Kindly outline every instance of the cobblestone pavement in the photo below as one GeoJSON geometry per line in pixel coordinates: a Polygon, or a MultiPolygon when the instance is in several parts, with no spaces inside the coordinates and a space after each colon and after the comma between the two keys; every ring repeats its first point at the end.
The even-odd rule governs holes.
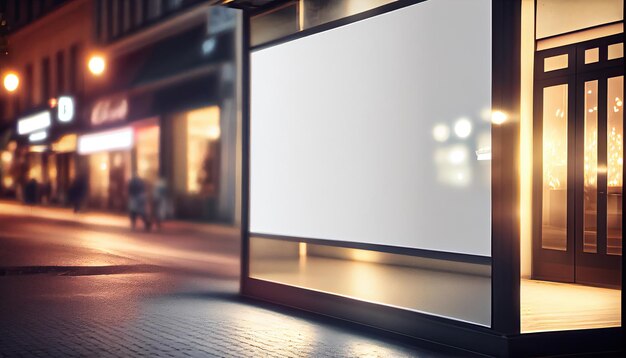
{"type": "Polygon", "coordinates": [[[242,298],[237,295],[237,282],[160,273],[91,276],[63,276],[37,275],[0,277],[0,357],[135,357],[139,356],[158,357],[406,357],[459,356],[464,354],[429,350],[441,348],[416,349],[401,342],[379,337],[370,331],[362,331],[356,326],[242,298]]]}

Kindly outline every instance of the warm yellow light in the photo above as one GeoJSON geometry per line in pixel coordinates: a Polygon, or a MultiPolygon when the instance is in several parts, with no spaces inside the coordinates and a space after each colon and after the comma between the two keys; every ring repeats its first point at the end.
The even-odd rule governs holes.
{"type": "Polygon", "coordinates": [[[492,123],[498,125],[502,124],[503,123],[507,120],[507,117],[505,113],[501,111],[494,111],[492,114],[492,123]]]}
{"type": "Polygon", "coordinates": [[[302,257],[306,257],[307,255],[307,243],[303,242],[300,242],[299,245],[299,256],[302,257]]]}
{"type": "Polygon", "coordinates": [[[76,151],[77,145],[77,134],[69,134],[65,135],[58,140],[52,144],[52,151],[59,153],[66,153],[76,151]]]}
{"type": "Polygon", "coordinates": [[[106,66],[105,58],[99,55],[94,55],[89,59],[88,63],[88,67],[91,73],[97,76],[98,76],[104,73],[106,66]]]}
{"type": "Polygon", "coordinates": [[[220,138],[221,133],[219,125],[216,125],[214,124],[209,126],[207,134],[208,138],[212,140],[216,140],[220,138]]]}
{"type": "Polygon", "coordinates": [[[13,158],[13,157],[12,153],[7,151],[3,151],[1,157],[2,161],[7,163],[11,161],[13,158]]]}
{"type": "Polygon", "coordinates": [[[18,88],[19,84],[19,77],[14,73],[9,73],[5,75],[3,83],[6,90],[10,92],[13,92],[18,88]]]}
{"type": "Polygon", "coordinates": [[[29,147],[29,152],[36,153],[42,153],[47,151],[48,149],[49,148],[45,145],[33,145],[29,147]]]}
{"type": "Polygon", "coordinates": [[[8,188],[13,186],[14,181],[13,180],[12,178],[7,176],[8,177],[4,177],[3,180],[4,187],[8,188]]]}

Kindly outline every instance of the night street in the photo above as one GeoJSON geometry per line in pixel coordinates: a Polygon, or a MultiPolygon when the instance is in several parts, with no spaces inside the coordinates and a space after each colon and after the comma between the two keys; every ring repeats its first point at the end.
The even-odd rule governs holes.
{"type": "Polygon", "coordinates": [[[624,138],[625,0],[0,0],[0,357],[554,357],[624,357],[626,337],[624,227],[624,138]]]}
{"type": "Polygon", "coordinates": [[[360,327],[238,297],[238,238],[236,229],[223,226],[190,227],[184,223],[167,223],[162,233],[131,232],[125,217],[105,214],[83,213],[75,215],[66,209],[32,208],[3,201],[0,205],[0,276],[0,317],[0,356],[59,356],[156,356],[175,357],[184,356],[299,357],[303,356],[366,357],[439,356],[449,354],[414,348],[393,340],[383,340],[360,327]],[[88,223],[99,218],[101,223],[88,223]]]}

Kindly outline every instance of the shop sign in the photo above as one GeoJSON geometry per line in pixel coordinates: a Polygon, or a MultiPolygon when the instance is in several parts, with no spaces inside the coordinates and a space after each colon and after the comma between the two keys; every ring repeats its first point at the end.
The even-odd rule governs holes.
{"type": "Polygon", "coordinates": [[[38,131],[40,132],[35,132],[29,135],[29,141],[32,142],[37,142],[42,141],[46,139],[48,135],[47,132],[43,131],[38,131]]]}
{"type": "Polygon", "coordinates": [[[128,100],[125,98],[120,98],[116,99],[106,99],[98,101],[94,106],[91,113],[91,122],[94,127],[106,123],[116,122],[125,120],[128,114],[128,100]]]}
{"type": "Polygon", "coordinates": [[[24,118],[18,120],[17,125],[17,132],[21,135],[28,134],[48,128],[51,124],[51,116],[49,111],[43,111],[24,118]]]}
{"type": "Polygon", "coordinates": [[[130,126],[125,128],[103,132],[83,135],[78,138],[78,154],[89,154],[99,152],[104,152],[116,150],[123,150],[133,148],[134,132],[130,126]]]}
{"type": "Polygon", "coordinates": [[[74,99],[69,96],[62,96],[58,98],[57,107],[57,117],[60,122],[66,123],[71,121],[74,117],[74,99]]]}

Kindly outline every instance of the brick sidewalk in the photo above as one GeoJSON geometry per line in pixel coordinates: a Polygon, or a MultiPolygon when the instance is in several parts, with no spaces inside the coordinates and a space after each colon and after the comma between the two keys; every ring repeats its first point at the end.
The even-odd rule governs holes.
{"type": "Polygon", "coordinates": [[[7,357],[27,356],[42,357],[135,357],[139,356],[160,357],[400,357],[459,356],[464,354],[438,352],[410,347],[399,342],[381,339],[370,333],[363,333],[357,327],[300,312],[260,303],[237,296],[237,283],[232,281],[219,281],[159,274],[80,277],[31,276],[25,277],[0,277],[0,287],[11,287],[11,294],[0,289],[4,299],[0,300],[0,356],[7,357]]]}

